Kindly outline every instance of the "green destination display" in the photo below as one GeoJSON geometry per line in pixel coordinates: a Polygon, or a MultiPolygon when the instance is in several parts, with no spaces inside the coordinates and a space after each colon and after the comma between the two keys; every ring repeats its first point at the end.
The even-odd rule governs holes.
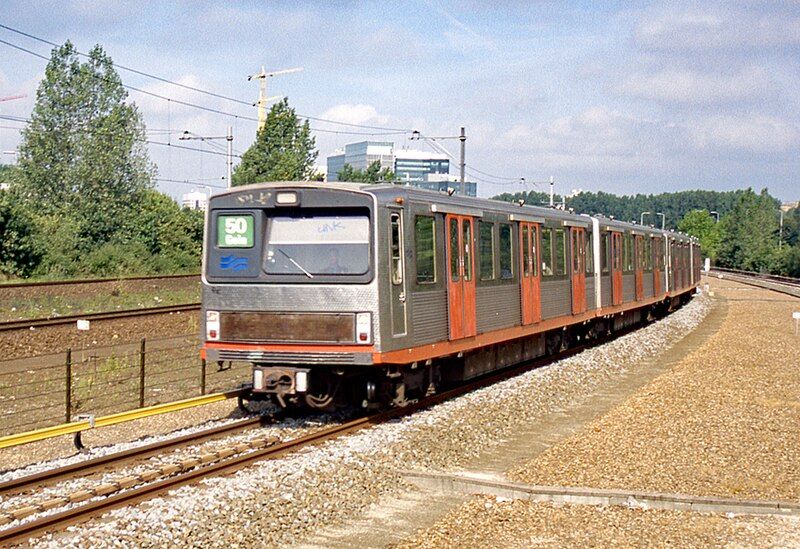
{"type": "Polygon", "coordinates": [[[254,224],[254,220],[252,215],[219,215],[218,220],[217,232],[218,238],[217,247],[230,248],[249,248],[253,246],[254,224]]]}

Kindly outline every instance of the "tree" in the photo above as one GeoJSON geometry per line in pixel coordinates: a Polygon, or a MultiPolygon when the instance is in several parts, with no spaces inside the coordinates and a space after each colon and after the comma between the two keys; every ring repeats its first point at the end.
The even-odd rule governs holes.
{"type": "Polygon", "coordinates": [[[677,227],[679,231],[685,232],[699,239],[701,247],[701,253],[706,257],[710,257],[712,261],[716,260],[717,255],[721,241],[721,236],[720,224],[716,220],[707,210],[696,209],[687,213],[678,223],[677,227]]]}
{"type": "Polygon", "coordinates": [[[342,170],[338,171],[338,180],[345,182],[358,182],[373,183],[394,181],[395,176],[391,169],[387,168],[381,169],[381,165],[380,161],[374,161],[365,170],[355,169],[349,163],[345,163],[342,170]]]}
{"type": "Polygon", "coordinates": [[[243,154],[241,162],[234,171],[231,183],[235,186],[267,181],[288,181],[309,180],[314,174],[314,163],[318,154],[315,148],[315,139],[311,135],[308,121],[301,123],[293,108],[289,107],[288,99],[284,99],[270,108],[264,127],[257,133],[255,143],[243,154]]]}
{"type": "Polygon", "coordinates": [[[777,262],[779,221],[778,210],[780,203],[769,195],[766,189],[757,194],[751,189],[747,189],[740,196],[732,211],[721,220],[722,241],[719,248],[718,261],[720,266],[756,271],[769,271],[777,262]]]}
{"type": "Polygon", "coordinates": [[[9,190],[0,191],[0,275],[28,276],[35,268],[39,260],[39,253],[33,240],[33,233],[34,229],[32,216],[26,209],[16,193],[9,190]]]}
{"type": "Polygon", "coordinates": [[[127,94],[109,56],[97,45],[90,51],[87,61],[81,62],[74,46],[69,41],[54,49],[37,92],[37,98],[29,124],[23,131],[19,149],[20,191],[42,213],[73,217],[78,220],[81,234],[90,246],[105,241],[121,227],[123,219],[136,208],[141,192],[152,185],[154,169],[149,160],[145,145],[144,123],[136,106],[125,102],[127,94]]]}

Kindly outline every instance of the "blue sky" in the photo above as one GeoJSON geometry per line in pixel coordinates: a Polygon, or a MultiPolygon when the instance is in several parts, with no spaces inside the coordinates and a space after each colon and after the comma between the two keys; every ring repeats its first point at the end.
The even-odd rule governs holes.
{"type": "MultiPolygon", "coordinates": [[[[415,129],[432,136],[455,135],[463,124],[467,133],[467,163],[472,174],[483,196],[528,189],[515,180],[542,181],[554,175],[558,192],[576,189],[632,194],[699,188],[721,190],[764,186],[784,201],[800,199],[800,3],[794,1],[702,3],[660,2],[500,2],[415,0],[406,2],[213,2],[6,1],[0,14],[1,23],[59,43],[70,38],[83,52],[99,42],[116,62],[172,80],[249,101],[257,99],[257,86],[245,78],[263,65],[269,70],[303,66],[303,72],[270,79],[269,95],[285,95],[300,114],[359,124],[415,129]]],[[[139,105],[149,129],[223,136],[228,125],[234,125],[235,148],[243,152],[255,137],[255,123],[245,119],[213,114],[133,92],[129,97],[139,105]]],[[[0,44],[0,97],[27,93],[26,99],[0,102],[0,114],[28,117],[45,62],[0,44]]],[[[225,158],[153,145],[149,150],[162,178],[224,185],[225,158]]],[[[122,71],[124,83],[176,99],[196,103],[246,117],[254,117],[256,109],[202,95],[122,71]]],[[[393,140],[399,145],[421,146],[404,135],[374,136],[316,133],[320,161],[345,143],[364,139],[393,140]]],[[[0,151],[11,150],[18,142],[17,123],[0,120],[0,151]]],[[[49,47],[0,28],[0,38],[47,55],[49,47]]],[[[192,186],[161,181],[158,187],[176,196],[192,186]]],[[[313,122],[311,126],[322,130],[367,131],[327,123],[313,122]]],[[[457,156],[458,141],[440,142],[457,156]]],[[[166,140],[165,134],[151,133],[152,140],[166,140]]],[[[10,163],[14,156],[3,154],[0,161],[10,163]]]]}

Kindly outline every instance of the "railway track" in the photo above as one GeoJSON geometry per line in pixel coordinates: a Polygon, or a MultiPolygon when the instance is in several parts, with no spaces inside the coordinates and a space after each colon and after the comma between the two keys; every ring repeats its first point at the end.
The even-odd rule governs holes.
{"type": "Polygon", "coordinates": [[[47,317],[1,322],[0,327],[0,332],[25,329],[73,324],[78,320],[113,320],[168,313],[196,311],[200,310],[200,302],[152,307],[122,310],[104,312],[47,317]]]}
{"type": "MultiPolygon", "coordinates": [[[[133,477],[117,484],[125,484],[112,495],[29,521],[0,531],[0,545],[19,543],[44,533],[62,530],[68,526],[85,521],[113,509],[142,502],[179,487],[195,483],[203,478],[233,472],[261,460],[275,459],[339,437],[417,412],[443,402],[578,353],[590,347],[602,344],[636,329],[632,327],[576,347],[483,377],[464,385],[426,398],[402,408],[397,408],[362,417],[286,441],[263,442],[260,447],[249,447],[240,453],[219,458],[201,456],[190,461],[189,466],[179,471],[180,467],[169,469],[172,474],[158,480],[133,477]]],[[[82,470],[76,463],[72,470],[46,472],[0,485],[0,497],[6,491],[20,492],[54,480],[84,475],[87,471],[98,470],[123,460],[134,459],[127,451],[86,462],[82,470]]],[[[158,454],[164,449],[142,447],[138,456],[158,454]]],[[[80,496],[85,500],[103,494],[84,490],[80,496]]],[[[263,420],[257,418],[242,421],[240,428],[246,428],[245,423],[251,426],[263,420]]],[[[184,445],[198,440],[182,441],[184,445]]]]}
{"type": "Polygon", "coordinates": [[[800,279],[795,278],[730,269],[718,268],[712,268],[710,272],[715,275],[737,282],[766,289],[800,298],[800,279]]]}
{"type": "Polygon", "coordinates": [[[102,278],[82,279],[56,280],[49,281],[15,282],[0,283],[0,290],[7,288],[29,288],[53,286],[66,285],[84,285],[113,282],[144,281],[170,279],[199,278],[199,274],[176,274],[174,275],[159,275],[132,277],[102,278]]]}

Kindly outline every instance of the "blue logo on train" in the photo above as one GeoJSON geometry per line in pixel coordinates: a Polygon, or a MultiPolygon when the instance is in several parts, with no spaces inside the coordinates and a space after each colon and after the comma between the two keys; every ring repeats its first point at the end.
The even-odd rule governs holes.
{"type": "Polygon", "coordinates": [[[247,270],[249,266],[249,262],[247,257],[234,256],[222,256],[220,259],[220,268],[224,270],[228,270],[237,271],[247,270]]]}

